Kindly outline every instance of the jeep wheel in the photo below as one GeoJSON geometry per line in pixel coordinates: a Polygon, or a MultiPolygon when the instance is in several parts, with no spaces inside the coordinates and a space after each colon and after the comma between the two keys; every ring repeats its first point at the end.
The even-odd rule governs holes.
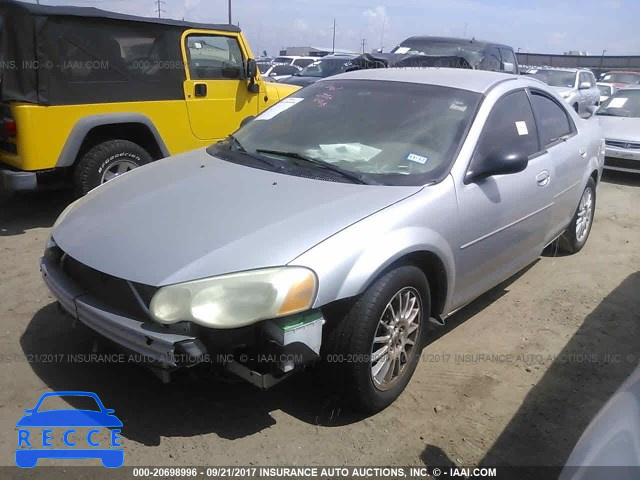
{"type": "Polygon", "coordinates": [[[94,188],[139,166],[147,164],[153,161],[149,153],[137,144],[126,140],[110,140],[95,146],[84,155],[76,165],[74,172],[74,182],[77,194],[83,196],[94,188]]]}
{"type": "Polygon", "coordinates": [[[392,403],[403,391],[409,382],[416,368],[423,345],[423,340],[430,309],[430,298],[428,282],[423,272],[415,266],[407,265],[389,271],[370,286],[333,325],[327,336],[324,357],[331,375],[330,380],[340,396],[346,398],[356,407],[371,412],[379,411],[392,403]]]}

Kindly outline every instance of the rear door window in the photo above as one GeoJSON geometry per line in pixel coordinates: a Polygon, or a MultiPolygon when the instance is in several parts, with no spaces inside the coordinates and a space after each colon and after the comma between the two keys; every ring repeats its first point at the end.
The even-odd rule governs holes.
{"type": "Polygon", "coordinates": [[[539,92],[532,91],[531,99],[537,121],[537,125],[540,132],[541,140],[544,147],[547,147],[565,136],[570,135],[575,131],[575,127],[566,110],[555,101],[539,92]]]}

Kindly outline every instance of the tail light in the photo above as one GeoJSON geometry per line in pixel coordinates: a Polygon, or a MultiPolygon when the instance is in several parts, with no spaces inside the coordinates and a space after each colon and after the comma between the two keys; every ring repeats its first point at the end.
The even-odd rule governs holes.
{"type": "Polygon", "coordinates": [[[17,128],[15,120],[7,118],[6,117],[3,121],[4,132],[5,136],[13,137],[17,136],[17,128]]]}

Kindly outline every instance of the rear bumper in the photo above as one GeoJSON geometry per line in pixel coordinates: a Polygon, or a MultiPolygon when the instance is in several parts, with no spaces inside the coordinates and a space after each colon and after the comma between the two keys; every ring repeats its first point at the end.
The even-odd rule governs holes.
{"type": "Polygon", "coordinates": [[[36,172],[16,171],[0,167],[0,192],[5,192],[10,193],[14,192],[35,190],[38,184],[36,172]]]}
{"type": "Polygon", "coordinates": [[[72,316],[99,334],[127,350],[140,355],[143,362],[152,364],[165,369],[194,365],[201,362],[206,354],[206,349],[200,340],[190,335],[163,331],[162,327],[150,322],[145,322],[127,317],[113,311],[87,293],[63,272],[59,265],[46,257],[42,257],[40,267],[44,282],[65,310],[72,316]]]}

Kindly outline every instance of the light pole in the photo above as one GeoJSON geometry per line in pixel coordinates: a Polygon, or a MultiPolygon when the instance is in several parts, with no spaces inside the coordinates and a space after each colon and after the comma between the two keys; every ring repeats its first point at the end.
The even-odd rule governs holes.
{"type": "Polygon", "coordinates": [[[228,22],[230,26],[232,23],[232,13],[231,0],[228,0],[228,22]]]}
{"type": "Polygon", "coordinates": [[[605,49],[602,50],[602,51],[601,58],[600,67],[602,70],[603,64],[604,55],[607,50],[605,49]]]}
{"type": "Polygon", "coordinates": [[[334,16],[333,23],[333,33],[332,50],[332,54],[335,54],[335,46],[336,28],[336,20],[334,16]]]}

